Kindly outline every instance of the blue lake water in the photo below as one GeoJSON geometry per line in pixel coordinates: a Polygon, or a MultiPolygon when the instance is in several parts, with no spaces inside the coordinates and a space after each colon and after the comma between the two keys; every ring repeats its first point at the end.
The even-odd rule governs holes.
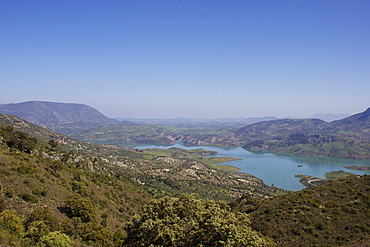
{"type": "Polygon", "coordinates": [[[274,153],[260,152],[251,152],[239,147],[226,148],[207,146],[184,146],[180,144],[176,144],[171,146],[140,146],[134,147],[139,149],[150,148],[156,148],[167,149],[173,147],[181,148],[187,150],[200,148],[212,151],[217,151],[219,156],[229,156],[243,159],[224,163],[223,164],[231,165],[240,168],[241,171],[255,176],[263,180],[266,185],[273,185],[280,188],[297,191],[306,188],[299,181],[294,175],[301,174],[324,178],[326,172],[343,170],[344,171],[359,175],[369,174],[369,172],[357,171],[344,168],[343,166],[370,166],[370,160],[355,160],[321,157],[298,156],[290,155],[283,155],[274,153]]]}

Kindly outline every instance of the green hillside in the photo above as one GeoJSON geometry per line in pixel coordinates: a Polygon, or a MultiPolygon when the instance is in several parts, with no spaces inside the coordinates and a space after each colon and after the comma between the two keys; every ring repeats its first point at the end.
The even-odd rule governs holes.
{"type": "Polygon", "coordinates": [[[369,139],[370,127],[369,110],[362,113],[356,114],[347,118],[329,123],[319,119],[280,119],[255,123],[236,130],[222,128],[198,127],[194,126],[188,127],[177,127],[146,125],[126,126],[108,126],[94,129],[73,135],[75,139],[86,140],[99,143],[111,143],[121,145],[153,144],[156,145],[172,145],[178,142],[182,142],[186,145],[240,146],[248,150],[259,150],[301,155],[331,157],[353,159],[370,159],[370,143],[369,139]]]}
{"type": "Polygon", "coordinates": [[[219,145],[226,146],[235,145],[235,138],[233,138],[234,134],[232,129],[220,129],[208,127],[174,127],[166,126],[144,125],[136,125],[132,126],[110,126],[102,127],[79,133],[77,133],[71,136],[77,139],[91,141],[100,143],[127,144],[125,145],[140,144],[165,145],[172,145],[181,142],[187,145],[219,145]]]}
{"type": "Polygon", "coordinates": [[[275,246],[324,246],[367,246],[370,238],[369,204],[370,184],[369,176],[352,176],[292,193],[266,185],[259,179],[250,175],[231,171],[221,163],[231,158],[208,156],[216,153],[200,149],[186,150],[175,148],[166,150],[154,149],[134,150],[111,145],[101,145],[77,141],[48,129],[42,128],[10,115],[0,115],[0,193],[0,244],[7,246],[147,246],[151,244],[157,246],[275,246]]]}
{"type": "Polygon", "coordinates": [[[351,159],[370,159],[370,142],[361,139],[356,137],[340,134],[305,134],[300,132],[285,136],[278,136],[265,139],[253,139],[247,142],[243,147],[248,150],[262,150],[293,154],[299,155],[331,157],[351,159]]]}
{"type": "Polygon", "coordinates": [[[142,212],[143,208],[152,198],[167,196],[178,197],[184,194],[197,193],[199,198],[232,201],[246,193],[253,193],[257,198],[288,193],[283,190],[265,185],[261,180],[247,174],[223,171],[229,169],[215,163],[231,159],[226,157],[207,157],[210,153],[204,150],[190,150],[172,149],[163,154],[163,150],[139,150],[127,149],[111,145],[101,145],[77,141],[44,128],[29,123],[12,115],[0,115],[0,153],[0,180],[1,184],[0,207],[0,228],[1,234],[0,243],[17,246],[34,246],[48,239],[61,238],[75,246],[91,245],[96,246],[120,246],[126,234],[125,227],[135,214],[142,212]]]}
{"type": "Polygon", "coordinates": [[[33,246],[40,241],[41,237],[49,234],[58,232],[67,235],[76,246],[80,246],[84,243],[93,243],[99,246],[110,246],[114,235],[123,236],[123,227],[152,197],[138,185],[125,179],[122,172],[111,168],[100,162],[94,157],[87,155],[71,152],[62,152],[55,149],[55,144],[51,142],[49,146],[40,145],[36,139],[9,126],[0,128],[0,183],[1,187],[0,204],[1,213],[0,220],[0,243],[15,246],[33,246]],[[23,222],[18,222],[19,217],[23,217],[23,222]]]}
{"type": "Polygon", "coordinates": [[[236,131],[237,138],[244,141],[243,148],[250,150],[265,150],[284,153],[313,156],[320,156],[341,158],[354,159],[370,159],[370,108],[364,112],[356,114],[346,118],[328,123],[318,119],[283,119],[263,122],[250,125],[236,131]]]}
{"type": "Polygon", "coordinates": [[[238,137],[245,140],[250,140],[263,139],[261,140],[270,139],[275,139],[282,136],[286,136],[291,135],[297,133],[315,133],[319,134],[322,133],[326,133],[334,131],[330,126],[330,124],[322,120],[318,119],[278,119],[276,120],[266,121],[249,125],[239,129],[235,132],[238,137]]]}
{"type": "Polygon", "coordinates": [[[304,190],[286,195],[268,199],[261,202],[249,201],[243,203],[240,210],[249,212],[252,220],[252,228],[273,239],[277,246],[369,246],[370,242],[370,176],[352,176],[347,178],[308,188],[304,190]]]}

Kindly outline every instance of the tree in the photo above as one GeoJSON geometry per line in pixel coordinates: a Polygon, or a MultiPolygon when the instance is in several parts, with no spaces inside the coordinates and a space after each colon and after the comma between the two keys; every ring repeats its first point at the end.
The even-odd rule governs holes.
{"type": "Polygon", "coordinates": [[[113,237],[113,235],[109,230],[108,228],[104,227],[103,226],[96,223],[90,222],[86,223],[82,223],[77,226],[77,231],[82,240],[90,245],[95,246],[101,247],[112,246],[114,245],[112,241],[113,237]]]}
{"type": "Polygon", "coordinates": [[[179,198],[173,198],[167,197],[153,201],[147,206],[142,215],[135,217],[131,223],[126,226],[127,236],[125,244],[129,246],[148,246],[152,245],[157,246],[273,246],[272,242],[262,237],[250,228],[250,222],[246,214],[232,212],[226,204],[213,201],[199,200],[193,195],[183,195],[179,198]]]}
{"type": "Polygon", "coordinates": [[[81,197],[81,196],[77,194],[73,194],[66,198],[66,211],[67,215],[71,218],[76,217],[80,218],[82,222],[86,223],[87,222],[92,222],[96,220],[96,214],[94,205],[92,204],[90,200],[81,197]]]}
{"type": "Polygon", "coordinates": [[[51,232],[48,234],[41,237],[40,242],[36,245],[39,247],[71,247],[70,240],[70,238],[65,234],[58,231],[54,231],[56,232],[51,232]]]}
{"type": "Polygon", "coordinates": [[[45,235],[47,235],[50,231],[49,227],[42,221],[34,221],[29,224],[28,229],[25,235],[25,243],[26,241],[28,242],[30,246],[32,246],[39,242],[41,238],[45,235]]]}
{"type": "Polygon", "coordinates": [[[18,216],[14,210],[4,210],[0,215],[0,243],[4,245],[15,246],[19,246],[21,242],[21,240],[24,234],[24,229],[21,220],[18,216]]]}
{"type": "Polygon", "coordinates": [[[32,213],[27,216],[24,223],[27,230],[29,230],[30,225],[34,222],[38,222],[42,221],[50,230],[51,231],[56,231],[61,230],[61,223],[57,216],[51,211],[49,207],[37,207],[32,213]]]}
{"type": "Polygon", "coordinates": [[[0,215],[0,227],[4,229],[7,229],[14,234],[21,236],[24,232],[24,228],[21,220],[14,210],[4,210],[0,215]]]}
{"type": "Polygon", "coordinates": [[[52,139],[48,141],[48,143],[51,147],[52,150],[55,150],[58,146],[58,142],[52,139]]]}
{"type": "Polygon", "coordinates": [[[7,126],[6,128],[2,127],[0,130],[2,130],[1,136],[2,135],[3,135],[5,140],[5,142],[9,148],[14,148],[27,153],[31,153],[37,146],[38,142],[37,138],[31,137],[26,133],[21,131],[14,131],[14,130],[11,126],[7,126]]]}

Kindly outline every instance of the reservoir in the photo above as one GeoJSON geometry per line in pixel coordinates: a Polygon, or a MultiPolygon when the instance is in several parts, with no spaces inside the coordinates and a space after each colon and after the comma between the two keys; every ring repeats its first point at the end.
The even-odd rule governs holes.
{"type": "Polygon", "coordinates": [[[370,160],[356,160],[321,157],[287,155],[265,152],[254,152],[248,151],[240,147],[225,148],[208,146],[184,146],[180,144],[176,144],[171,146],[140,146],[134,147],[139,149],[152,148],[169,149],[167,148],[175,147],[188,150],[201,148],[207,150],[219,152],[217,156],[230,156],[242,159],[224,163],[223,164],[231,165],[240,168],[240,172],[251,174],[263,180],[265,184],[275,186],[281,188],[295,191],[300,190],[306,187],[299,182],[299,178],[294,176],[298,174],[308,175],[321,178],[325,178],[325,172],[338,171],[342,170],[348,172],[359,175],[369,174],[369,172],[359,171],[344,168],[343,166],[370,166],[370,160]]]}

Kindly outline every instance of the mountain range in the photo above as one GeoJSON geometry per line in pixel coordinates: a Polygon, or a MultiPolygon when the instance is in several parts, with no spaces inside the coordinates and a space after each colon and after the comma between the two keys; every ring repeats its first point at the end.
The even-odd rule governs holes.
{"type": "Polygon", "coordinates": [[[365,112],[358,113],[343,119],[330,122],[326,122],[319,119],[282,119],[257,123],[241,128],[236,131],[238,138],[244,141],[243,148],[250,150],[261,150],[303,155],[332,157],[354,159],[370,159],[370,107],[365,112]]]}
{"type": "Polygon", "coordinates": [[[181,118],[181,117],[170,119],[146,119],[124,118],[115,118],[118,120],[124,120],[132,122],[137,124],[158,125],[170,126],[177,127],[189,127],[193,126],[193,127],[197,126],[219,128],[238,128],[243,127],[247,125],[263,121],[273,120],[277,117],[265,116],[267,117],[261,117],[239,118],[229,118],[207,119],[197,119],[181,118]]]}
{"type": "Polygon", "coordinates": [[[54,130],[59,133],[66,134],[76,139],[102,143],[111,143],[121,145],[151,144],[158,145],[172,145],[178,142],[182,142],[186,145],[202,145],[239,146],[249,150],[258,150],[316,156],[324,156],[355,159],[370,159],[370,108],[363,112],[338,120],[327,122],[320,119],[276,119],[272,117],[259,118],[221,119],[206,121],[199,121],[179,118],[167,120],[144,120],[135,123],[126,120],[120,121],[108,118],[95,109],[86,105],[35,101],[14,104],[6,104],[0,105],[0,113],[12,114],[38,125],[45,126],[54,130]],[[158,126],[153,123],[164,124],[158,126]]]}
{"type": "Polygon", "coordinates": [[[4,104],[0,105],[0,113],[7,114],[11,114],[37,125],[44,126],[55,130],[63,134],[70,134],[76,132],[83,131],[99,127],[114,125],[133,125],[135,124],[128,121],[119,121],[107,117],[92,107],[83,104],[50,102],[42,101],[31,101],[12,104],[4,104]]]}
{"type": "MultiPolygon", "coordinates": [[[[189,229],[189,222],[201,222],[202,236],[198,241],[213,240],[204,246],[225,246],[222,241],[230,240],[234,236],[243,239],[245,231],[236,232],[232,230],[241,222],[247,223],[243,229],[250,226],[260,237],[265,236],[269,238],[269,243],[256,245],[245,244],[231,246],[339,246],[352,247],[369,246],[370,232],[369,210],[370,202],[369,190],[370,176],[353,176],[319,185],[297,192],[284,191],[264,184],[258,178],[244,173],[218,170],[217,166],[211,166],[207,163],[221,157],[211,157],[207,160],[205,150],[158,149],[138,150],[121,148],[111,145],[99,145],[75,140],[46,128],[37,126],[15,116],[0,114],[0,173],[1,183],[0,206],[0,243],[5,246],[139,246],[143,241],[160,246],[180,246],[176,244],[169,245],[157,236],[185,236],[185,229],[189,229]],[[199,207],[203,202],[193,197],[183,195],[197,192],[200,198],[206,198],[208,212],[199,207]],[[186,205],[167,200],[174,197],[185,200],[186,205]],[[192,217],[184,225],[184,215],[192,217]],[[148,200],[158,198],[148,205],[148,200]],[[152,209],[153,214],[148,216],[152,209]]],[[[355,124],[359,120],[364,127],[368,117],[366,112],[345,120],[355,124]]],[[[289,137],[294,141],[300,141],[304,133],[289,137]]],[[[272,121],[271,124],[285,125],[290,123],[272,121]]],[[[297,124],[309,125],[311,121],[301,122],[293,121],[297,124]]],[[[255,241],[258,237],[254,236],[248,241],[255,241]]],[[[323,122],[314,121],[318,127],[323,122]]],[[[192,233],[192,238],[199,236],[192,233]]]]}
{"type": "Polygon", "coordinates": [[[327,122],[329,122],[342,119],[349,116],[349,114],[335,114],[327,113],[325,114],[316,114],[312,116],[308,117],[309,118],[317,118],[323,120],[327,122]]]}

